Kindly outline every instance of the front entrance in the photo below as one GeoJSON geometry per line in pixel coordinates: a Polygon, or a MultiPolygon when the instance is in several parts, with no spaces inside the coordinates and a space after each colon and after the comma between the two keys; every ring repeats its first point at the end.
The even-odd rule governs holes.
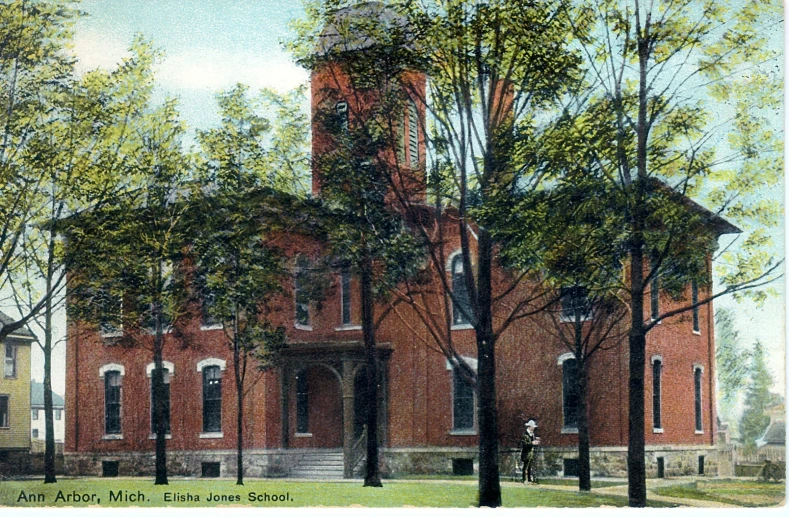
{"type": "Polygon", "coordinates": [[[290,427],[290,445],[295,448],[341,448],[343,444],[342,401],[340,380],[334,372],[326,366],[316,365],[306,367],[296,372],[295,380],[290,387],[291,410],[288,412],[291,418],[290,427]]]}

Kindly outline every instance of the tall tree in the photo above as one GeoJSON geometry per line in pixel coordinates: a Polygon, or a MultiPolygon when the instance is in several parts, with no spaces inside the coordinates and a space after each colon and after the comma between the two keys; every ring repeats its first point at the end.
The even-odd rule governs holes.
{"type": "Polygon", "coordinates": [[[757,341],[753,346],[751,361],[749,367],[750,379],[747,387],[744,410],[740,422],[740,430],[741,442],[748,447],[755,447],[757,439],[761,437],[767,429],[770,423],[770,417],[766,411],[773,401],[775,396],[769,391],[773,383],[773,379],[767,367],[765,350],[761,342],[757,341]]]}
{"type": "Polygon", "coordinates": [[[158,108],[146,110],[136,128],[135,147],[129,150],[127,168],[133,187],[127,194],[106,205],[75,218],[66,232],[69,243],[70,265],[75,274],[74,303],[70,307],[73,319],[120,331],[122,335],[116,338],[120,345],[148,349],[152,355],[152,423],[155,436],[155,484],[168,484],[166,446],[169,418],[165,384],[167,374],[163,365],[163,352],[168,341],[180,338],[179,324],[189,312],[188,299],[182,265],[185,250],[190,241],[190,233],[184,224],[188,206],[184,199],[190,187],[189,164],[180,147],[184,129],[173,101],[167,101],[158,108]]]}
{"type": "Polygon", "coordinates": [[[582,153],[590,153],[603,176],[614,185],[622,202],[602,205],[623,212],[621,230],[629,265],[627,288],[631,316],[629,339],[629,415],[628,454],[629,505],[639,507],[646,505],[644,413],[645,346],[647,333],[661,320],[693,309],[717,296],[763,285],[773,279],[781,262],[764,251],[770,244],[766,229],[777,224],[779,210],[777,201],[761,193],[778,182],[783,168],[778,136],[768,112],[780,104],[780,80],[765,65],[780,54],[767,42],[768,29],[780,22],[780,4],[753,0],[727,6],[711,1],[657,2],[601,0],[568,12],[576,43],[586,56],[586,77],[567,109],[577,115],[574,132],[587,141],[582,153]],[[707,259],[715,251],[718,234],[738,231],[715,219],[715,215],[728,216],[748,232],[739,246],[723,248],[721,266],[722,292],[711,293],[707,259]],[[692,280],[704,289],[699,300],[671,309],[645,311],[645,303],[659,284],[662,293],[678,297],[692,280]],[[712,212],[696,207],[685,196],[699,196],[712,212]],[[732,107],[725,118],[712,118],[727,102],[732,107]]]}
{"type": "Polygon", "coordinates": [[[715,315],[716,341],[716,374],[720,416],[731,423],[735,423],[735,409],[746,387],[749,374],[749,366],[751,362],[750,351],[742,347],[739,332],[735,328],[733,311],[727,308],[716,310],[715,315]]]}
{"type": "Polygon", "coordinates": [[[303,159],[307,130],[306,121],[294,115],[301,112],[295,104],[303,98],[300,90],[284,97],[269,91],[263,94],[264,106],[254,105],[261,99],[249,99],[247,86],[238,85],[217,97],[222,117],[221,127],[197,133],[204,154],[199,177],[205,193],[193,202],[197,235],[192,247],[196,284],[204,315],[222,324],[226,340],[233,353],[234,376],[237,396],[237,484],[243,485],[244,398],[249,389],[248,372],[268,369],[277,363],[278,353],[285,343],[285,329],[274,325],[270,319],[275,310],[271,300],[282,292],[281,286],[290,278],[290,270],[278,242],[287,227],[292,233],[293,219],[281,206],[303,193],[308,161],[303,159]],[[257,113],[261,107],[266,107],[277,116],[274,125],[257,113]]]}
{"type": "MultiPolygon", "coordinates": [[[[4,3],[0,12],[0,107],[0,183],[3,187],[0,192],[0,297],[7,301],[11,291],[10,286],[11,277],[24,275],[25,262],[20,257],[24,232],[38,215],[50,177],[42,167],[28,167],[26,161],[34,156],[30,151],[31,140],[42,131],[52,110],[61,107],[62,93],[72,78],[72,59],[65,49],[72,36],[74,23],[79,14],[75,7],[75,1],[17,0],[4,3]]],[[[42,291],[30,307],[25,307],[18,320],[0,327],[0,340],[26,325],[48,302],[51,291],[42,291]]]]}

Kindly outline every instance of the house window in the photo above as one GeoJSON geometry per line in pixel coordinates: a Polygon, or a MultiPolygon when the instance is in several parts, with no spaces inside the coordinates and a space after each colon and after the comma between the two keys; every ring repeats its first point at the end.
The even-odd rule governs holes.
{"type": "Polygon", "coordinates": [[[105,434],[120,434],[122,430],[121,413],[121,404],[122,398],[121,394],[122,382],[121,372],[117,371],[104,371],[105,391],[105,434]]]}
{"type": "Polygon", "coordinates": [[[656,275],[651,282],[651,318],[654,320],[658,319],[659,315],[659,281],[656,275]]]}
{"type": "Polygon", "coordinates": [[[694,369],[694,400],[695,422],[695,430],[699,432],[703,431],[702,412],[702,370],[699,366],[694,369]]]}
{"type": "Polygon", "coordinates": [[[562,392],[563,414],[563,428],[568,429],[577,429],[578,424],[577,415],[580,399],[578,387],[578,370],[576,358],[566,358],[562,363],[562,392]]]}
{"type": "Polygon", "coordinates": [[[474,396],[474,389],[462,376],[459,372],[453,370],[453,431],[474,430],[474,415],[475,411],[474,396]]]}
{"type": "Polygon", "coordinates": [[[459,252],[451,261],[451,266],[453,297],[453,325],[467,325],[471,323],[470,315],[471,311],[470,299],[466,282],[462,256],[459,252]]]}
{"type": "Polygon", "coordinates": [[[294,281],[295,315],[295,324],[308,330],[310,326],[309,295],[307,290],[308,282],[306,267],[306,262],[298,267],[294,281]]]}
{"type": "Polygon", "coordinates": [[[113,294],[108,291],[102,291],[99,295],[98,299],[102,305],[99,316],[99,330],[101,335],[107,337],[118,336],[122,334],[122,296],[118,296],[113,294]]]}
{"type": "Polygon", "coordinates": [[[221,322],[213,315],[212,309],[215,303],[215,294],[204,290],[201,303],[201,323],[202,327],[213,327],[220,326],[221,322]]]}
{"type": "Polygon", "coordinates": [[[55,420],[59,420],[58,421],[62,419],[62,410],[60,409],[56,409],[55,412],[55,420]]]}
{"type": "Polygon", "coordinates": [[[342,271],[340,276],[341,284],[341,325],[351,325],[351,275],[349,271],[345,270],[342,271]]]}
{"type": "MultiPolygon", "coordinates": [[[[692,310],[692,316],[693,332],[700,332],[699,310],[699,306],[694,306],[692,310]]],[[[691,292],[692,304],[695,305],[698,303],[698,282],[694,279],[691,284],[691,292]]]]}
{"type": "Polygon", "coordinates": [[[33,409],[32,412],[32,420],[38,420],[39,418],[39,410],[37,409],[33,409]]]}
{"type": "Polygon", "coordinates": [[[221,377],[221,373],[220,366],[206,366],[203,370],[203,432],[221,432],[221,404],[222,400],[221,377]]]}
{"type": "Polygon", "coordinates": [[[653,377],[653,429],[662,429],[661,410],[661,387],[662,365],[662,361],[659,359],[653,359],[652,375],[653,377]]]}
{"type": "Polygon", "coordinates": [[[5,347],[4,362],[4,378],[15,378],[17,374],[17,347],[13,345],[6,343],[5,347]]]}
{"type": "MultiPolygon", "coordinates": [[[[164,384],[162,388],[162,396],[164,405],[163,416],[165,433],[171,433],[170,422],[170,410],[171,406],[170,399],[170,386],[171,376],[170,372],[167,368],[163,368],[163,380],[164,384]]],[[[151,432],[156,433],[155,410],[157,401],[154,388],[153,375],[151,375],[151,432]]]]}
{"type": "Polygon", "coordinates": [[[588,292],[586,288],[580,286],[566,287],[561,288],[560,296],[561,302],[561,321],[574,322],[577,318],[583,321],[589,319],[591,310],[588,298],[588,292]]]}
{"type": "Polygon", "coordinates": [[[32,438],[38,438],[39,436],[39,430],[37,429],[33,429],[32,432],[32,438]]]}
{"type": "Polygon", "coordinates": [[[307,371],[303,370],[297,374],[296,381],[296,433],[309,433],[308,399],[308,392],[307,371]]]}
{"type": "Polygon", "coordinates": [[[343,101],[339,101],[335,106],[335,110],[338,120],[338,126],[342,132],[347,132],[349,128],[349,124],[348,107],[347,102],[343,101]]]}
{"type": "Polygon", "coordinates": [[[409,134],[408,143],[410,167],[414,169],[419,166],[419,135],[418,112],[416,104],[413,100],[409,100],[408,105],[408,132],[409,134]]]}
{"type": "Polygon", "coordinates": [[[9,396],[5,395],[0,395],[0,428],[10,428],[9,419],[9,396]]]}

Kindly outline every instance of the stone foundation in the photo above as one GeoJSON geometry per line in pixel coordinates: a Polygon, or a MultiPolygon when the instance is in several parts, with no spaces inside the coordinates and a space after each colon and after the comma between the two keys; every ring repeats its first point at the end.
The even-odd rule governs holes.
{"type": "MultiPolygon", "coordinates": [[[[456,468],[472,466],[474,475],[478,473],[478,450],[474,447],[435,447],[431,448],[381,448],[381,476],[389,478],[412,474],[432,474],[450,476],[456,472],[456,468]]],[[[646,451],[646,473],[649,478],[658,477],[658,458],[663,458],[664,477],[699,475],[699,457],[704,455],[704,476],[718,475],[718,449],[713,446],[647,446],[646,451]]],[[[118,461],[118,476],[154,476],[154,452],[125,452],[121,453],[65,453],[65,471],[68,475],[91,476],[102,476],[102,461],[118,461]]],[[[219,463],[219,477],[236,477],[236,453],[233,449],[212,451],[168,451],[168,473],[173,476],[201,477],[203,462],[219,463]]],[[[244,452],[245,476],[259,478],[287,477],[303,455],[316,449],[253,449],[244,452]]],[[[590,454],[592,477],[627,477],[627,447],[593,447],[590,454]]],[[[566,460],[578,459],[577,449],[573,447],[539,447],[535,463],[537,475],[544,477],[565,475],[566,460]]],[[[520,477],[519,463],[520,451],[516,449],[500,449],[500,473],[502,477],[520,477]]]]}

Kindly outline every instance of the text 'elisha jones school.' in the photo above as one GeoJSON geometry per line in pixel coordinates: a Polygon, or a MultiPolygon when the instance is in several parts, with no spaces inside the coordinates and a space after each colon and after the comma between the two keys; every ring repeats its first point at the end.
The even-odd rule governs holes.
{"type": "MultiPolygon", "coordinates": [[[[279,367],[263,372],[246,397],[244,414],[245,474],[252,477],[356,477],[363,472],[366,375],[357,284],[358,278],[340,269],[332,275],[328,297],[320,304],[304,301],[297,265],[321,256],[321,244],[295,234],[288,249],[294,264],[293,282],[285,287],[282,303],[289,307],[275,323],[288,328],[288,342],[279,367]]],[[[424,322],[407,306],[388,311],[380,305],[375,314],[386,314],[377,330],[379,438],[383,476],[411,473],[473,474],[478,466],[478,427],[475,392],[432,343],[424,322]]],[[[115,346],[122,329],[102,332],[81,321],[68,322],[65,469],[69,475],[153,475],[155,434],[152,425],[151,392],[153,364],[145,348],[115,346]]],[[[648,476],[716,473],[715,352],[711,303],[683,316],[666,319],[648,334],[645,404],[646,422],[646,462],[648,476]]],[[[572,474],[577,468],[576,361],[556,335],[553,321],[543,313],[514,322],[496,343],[496,376],[501,475],[514,475],[525,421],[534,419],[541,440],[536,467],[540,475],[572,474]]],[[[174,331],[167,334],[164,352],[168,470],[173,476],[235,476],[236,396],[232,373],[233,357],[220,324],[203,320],[198,306],[193,319],[177,323],[194,338],[192,346],[180,348],[174,331]]],[[[588,381],[592,472],[598,476],[626,477],[628,421],[628,363],[626,343],[597,353],[591,360],[588,381]]],[[[464,362],[473,370],[477,366],[475,334],[463,308],[466,270],[461,259],[457,213],[449,208],[432,222],[442,227],[447,276],[455,289],[451,337],[464,362]]],[[[340,69],[329,58],[311,70],[312,111],[327,107],[347,118],[351,102],[375,102],[355,94],[340,69]]],[[[424,104],[412,100],[402,114],[403,135],[400,152],[410,173],[411,196],[425,198],[424,104]]],[[[707,296],[706,289],[687,284],[683,301],[663,294],[657,281],[652,286],[652,311],[707,296]]],[[[313,115],[313,158],[330,150],[329,128],[313,115]]],[[[561,319],[570,322],[585,308],[582,291],[561,298],[561,319]]],[[[717,236],[737,229],[710,213],[710,234],[717,236]]],[[[416,72],[406,75],[410,91],[425,91],[426,76],[416,72]]],[[[313,169],[313,195],[321,196],[322,171],[313,169]]],[[[689,201],[688,210],[705,210],[689,201]]],[[[493,309],[508,305],[506,296],[493,309]]],[[[434,307],[442,306],[437,293],[434,307]]],[[[494,279],[506,273],[497,269],[494,279]]],[[[154,339],[141,333],[138,339],[154,339]]]]}

